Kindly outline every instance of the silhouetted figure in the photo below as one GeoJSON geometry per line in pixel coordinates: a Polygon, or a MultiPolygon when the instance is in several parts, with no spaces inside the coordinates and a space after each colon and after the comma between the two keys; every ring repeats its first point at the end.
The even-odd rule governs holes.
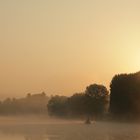
{"type": "Polygon", "coordinates": [[[91,123],[89,116],[85,122],[85,124],[91,124],[91,123]]]}

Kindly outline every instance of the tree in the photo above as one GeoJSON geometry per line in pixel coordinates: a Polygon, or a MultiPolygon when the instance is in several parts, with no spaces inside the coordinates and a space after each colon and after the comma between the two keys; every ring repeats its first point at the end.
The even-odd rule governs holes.
{"type": "Polygon", "coordinates": [[[50,115],[62,117],[63,116],[76,117],[81,116],[85,114],[85,94],[83,93],[77,93],[73,95],[70,97],[60,96],[56,95],[58,96],[52,96],[48,103],[47,108],[48,106],[48,111],[50,115]]]}
{"type": "Polygon", "coordinates": [[[68,98],[64,96],[60,96],[56,95],[57,96],[52,96],[47,105],[48,111],[51,116],[63,116],[67,114],[67,102],[68,98]]]}
{"type": "Polygon", "coordinates": [[[108,102],[107,98],[108,96],[108,92],[105,86],[101,85],[94,84],[87,87],[85,92],[83,93],[78,93],[74,94],[70,97],[60,96],[52,96],[48,103],[47,108],[48,106],[48,111],[50,115],[59,116],[69,116],[74,117],[72,116],[78,117],[87,115],[89,116],[93,115],[93,114],[97,116],[102,115],[102,113],[104,113],[106,106],[108,102]]]}
{"type": "Polygon", "coordinates": [[[105,112],[107,105],[108,101],[108,97],[109,93],[106,87],[102,85],[94,84],[90,85],[86,88],[85,94],[86,98],[86,106],[87,110],[86,108],[88,114],[91,115],[95,114],[93,115],[97,117],[98,117],[105,112]]]}
{"type": "Polygon", "coordinates": [[[133,117],[140,116],[140,72],[136,72],[138,73],[130,74],[123,74],[115,75],[112,80],[110,86],[111,91],[110,98],[110,112],[116,116],[122,116],[125,117],[126,115],[128,119],[128,116],[133,117]]]}
{"type": "Polygon", "coordinates": [[[86,110],[84,109],[86,109],[85,106],[85,97],[84,93],[77,93],[75,94],[70,97],[69,97],[68,101],[68,105],[69,109],[68,107],[69,111],[69,114],[78,116],[83,115],[85,115],[86,110]]]}

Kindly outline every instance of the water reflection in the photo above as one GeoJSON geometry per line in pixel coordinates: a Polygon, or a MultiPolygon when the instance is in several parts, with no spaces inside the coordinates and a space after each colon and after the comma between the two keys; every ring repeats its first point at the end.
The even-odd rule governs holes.
{"type": "Polygon", "coordinates": [[[129,124],[125,124],[105,123],[99,123],[91,125],[80,124],[76,123],[67,123],[65,124],[38,124],[14,125],[1,125],[0,128],[0,138],[2,138],[2,140],[86,140],[113,140],[137,140],[140,138],[140,134],[139,132],[140,128],[139,125],[129,124]]]}

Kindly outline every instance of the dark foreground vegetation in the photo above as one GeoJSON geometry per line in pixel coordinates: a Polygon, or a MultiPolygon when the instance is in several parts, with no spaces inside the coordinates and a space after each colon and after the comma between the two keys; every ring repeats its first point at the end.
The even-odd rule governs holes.
{"type": "Polygon", "coordinates": [[[140,117],[140,72],[133,74],[122,74],[114,76],[114,77],[112,80],[110,87],[110,112],[113,116],[114,117],[118,118],[131,119],[139,119],[140,117]]]}
{"type": "Polygon", "coordinates": [[[81,93],[77,93],[71,96],[72,97],[58,96],[53,96],[49,101],[47,107],[48,105],[48,110],[50,115],[53,116],[73,116],[77,117],[78,116],[89,116],[98,118],[102,116],[103,116],[103,114],[107,112],[109,100],[109,93],[106,88],[102,85],[93,84],[93,85],[88,86],[85,91],[86,92],[81,93]]]}
{"type": "Polygon", "coordinates": [[[67,118],[67,117],[71,118],[76,117],[80,118],[81,117],[85,117],[97,119],[128,120],[138,120],[140,117],[140,72],[136,72],[138,73],[128,74],[123,74],[115,75],[112,80],[110,86],[110,93],[104,85],[94,84],[92,84],[86,87],[85,91],[81,93],[76,93],[69,97],[56,95],[54,96],[48,97],[44,92],[39,94],[28,94],[25,98],[15,99],[17,98],[10,99],[12,98],[8,98],[5,100],[0,102],[0,114],[2,115],[6,115],[29,114],[49,114],[50,116],[67,118]]]}
{"type": "Polygon", "coordinates": [[[96,119],[104,119],[126,121],[138,121],[140,117],[140,72],[136,72],[138,73],[127,74],[123,74],[115,75],[112,80],[110,86],[110,95],[105,86],[101,85],[94,84],[87,87],[84,93],[74,94],[74,95],[70,97],[58,96],[54,96],[49,100],[48,105],[48,110],[50,115],[55,116],[74,116],[72,115],[79,116],[88,116],[92,117],[96,119]]]}

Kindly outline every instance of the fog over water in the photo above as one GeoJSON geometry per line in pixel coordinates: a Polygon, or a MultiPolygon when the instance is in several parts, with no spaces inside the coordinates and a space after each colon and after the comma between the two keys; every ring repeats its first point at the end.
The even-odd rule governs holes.
{"type": "Polygon", "coordinates": [[[53,119],[49,119],[44,117],[37,118],[33,117],[16,117],[18,118],[12,117],[2,117],[0,120],[0,139],[5,140],[86,140],[138,140],[140,137],[140,128],[139,124],[118,123],[109,122],[96,122],[89,125],[84,124],[84,121],[68,120],[53,119]]]}

